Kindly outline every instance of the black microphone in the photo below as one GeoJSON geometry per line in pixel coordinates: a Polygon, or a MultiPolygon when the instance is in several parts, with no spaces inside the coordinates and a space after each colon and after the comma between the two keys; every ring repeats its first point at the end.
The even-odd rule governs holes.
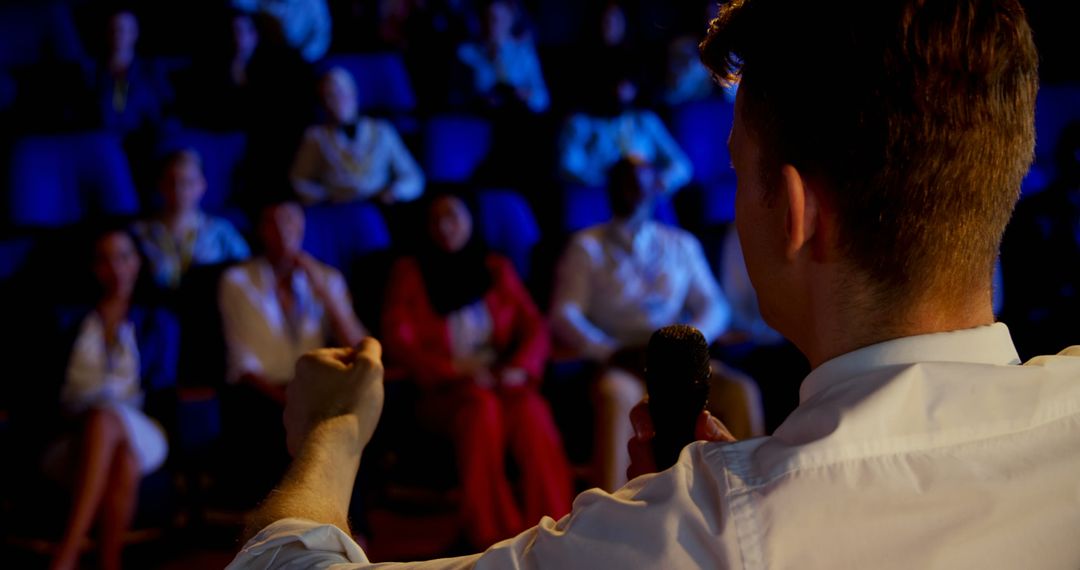
{"type": "Polygon", "coordinates": [[[653,333],[647,346],[645,378],[649,399],[649,411],[652,418],[655,434],[652,444],[657,467],[662,470],[674,465],[683,447],[695,440],[695,429],[698,417],[707,404],[711,371],[708,345],[702,333],[692,326],[684,325],[672,325],[660,329],[653,333]]]}

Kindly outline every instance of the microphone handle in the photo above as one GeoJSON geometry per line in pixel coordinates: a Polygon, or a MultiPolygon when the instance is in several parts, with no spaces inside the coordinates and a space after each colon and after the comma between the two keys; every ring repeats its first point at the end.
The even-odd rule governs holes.
{"type": "Polygon", "coordinates": [[[695,431],[698,417],[705,408],[707,402],[708,390],[707,382],[684,386],[678,390],[650,388],[649,410],[651,415],[655,434],[652,445],[657,468],[663,470],[675,465],[682,448],[696,440],[695,431]]]}

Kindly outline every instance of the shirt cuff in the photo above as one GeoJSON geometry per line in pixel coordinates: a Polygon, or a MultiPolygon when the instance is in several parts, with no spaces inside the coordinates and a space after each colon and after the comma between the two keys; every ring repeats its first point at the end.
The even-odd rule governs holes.
{"type": "Polygon", "coordinates": [[[226,570],[237,570],[249,568],[264,568],[271,560],[276,567],[290,566],[310,568],[324,568],[334,564],[352,563],[357,564],[369,564],[369,560],[353,539],[335,526],[294,518],[287,518],[272,523],[247,542],[226,570]]]}

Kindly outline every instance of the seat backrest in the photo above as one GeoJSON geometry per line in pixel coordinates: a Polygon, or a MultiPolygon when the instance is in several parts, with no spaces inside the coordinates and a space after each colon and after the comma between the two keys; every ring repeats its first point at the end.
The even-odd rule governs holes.
{"type": "Polygon", "coordinates": [[[731,167],[727,143],[734,115],[734,109],[732,104],[723,99],[710,99],[683,104],[672,109],[672,134],[692,163],[694,171],[694,180],[703,184],[734,177],[734,173],[731,167]]]}
{"type": "Polygon", "coordinates": [[[242,175],[247,144],[247,138],[243,132],[216,132],[192,129],[185,129],[164,137],[159,146],[160,156],[187,148],[191,148],[198,152],[202,161],[203,172],[207,182],[207,189],[201,203],[203,210],[215,214],[222,214],[231,203],[231,198],[237,194],[243,184],[242,175]]]}
{"type": "Polygon", "coordinates": [[[489,248],[504,255],[513,262],[518,273],[524,279],[528,279],[531,272],[531,253],[541,238],[540,229],[532,210],[525,198],[516,191],[491,189],[479,191],[476,196],[476,220],[477,232],[489,248]]]}
{"type": "Polygon", "coordinates": [[[139,204],[130,169],[119,139],[112,134],[97,132],[35,136],[25,137],[14,144],[11,155],[9,197],[11,222],[18,227],[56,227],[75,223],[94,215],[125,216],[137,213],[139,204]]]}
{"type": "MultiPolygon", "coordinates": [[[[610,203],[606,188],[574,185],[568,185],[563,188],[563,233],[568,234],[611,220],[612,214],[610,203]]],[[[675,226],[680,225],[676,211],[670,197],[664,197],[654,202],[653,219],[664,224],[675,226]]]]}
{"type": "Polygon", "coordinates": [[[469,181],[478,168],[488,156],[492,141],[492,125],[484,118],[462,115],[444,115],[430,118],[424,128],[422,162],[426,177],[429,181],[437,183],[464,183],[469,181]]]}
{"type": "Polygon", "coordinates": [[[85,56],[72,16],[70,7],[64,2],[35,1],[31,2],[0,2],[0,67],[18,67],[36,64],[46,56],[66,61],[79,60],[85,56]]]}
{"type": "Polygon", "coordinates": [[[353,202],[342,204],[320,204],[305,208],[306,218],[304,244],[304,249],[319,260],[336,268],[347,276],[358,259],[368,254],[388,249],[391,244],[390,232],[382,215],[376,206],[367,202],[353,202]]]}
{"type": "Polygon", "coordinates": [[[34,239],[29,236],[16,236],[7,238],[0,238],[0,283],[5,283],[18,275],[24,267],[35,245],[34,239]]]}
{"type": "Polygon", "coordinates": [[[416,99],[404,60],[400,54],[392,52],[348,54],[331,55],[322,60],[317,67],[321,74],[333,67],[340,67],[348,71],[353,77],[357,86],[358,106],[361,112],[381,111],[393,113],[408,113],[416,108],[416,99]]]}

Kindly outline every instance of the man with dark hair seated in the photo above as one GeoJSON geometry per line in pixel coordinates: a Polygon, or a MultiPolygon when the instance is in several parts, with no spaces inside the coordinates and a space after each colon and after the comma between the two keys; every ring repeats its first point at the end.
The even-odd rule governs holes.
{"type": "Polygon", "coordinates": [[[280,418],[285,401],[286,384],[292,379],[295,360],[307,351],[337,344],[351,347],[366,335],[366,330],[356,317],[345,280],[339,271],[316,260],[302,249],[305,221],[303,209],[295,202],[285,201],[265,205],[260,216],[258,230],[264,254],[228,269],[220,279],[219,300],[227,357],[227,381],[230,388],[225,392],[223,421],[233,466],[228,472],[244,483],[240,491],[264,492],[289,462],[283,443],[284,434],[280,418]]]}
{"type": "MultiPolygon", "coordinates": [[[[699,241],[689,232],[651,220],[653,202],[663,191],[654,165],[638,159],[627,158],[617,161],[608,174],[608,192],[613,219],[578,232],[571,239],[558,265],[551,309],[551,326],[555,339],[569,356],[600,365],[600,374],[591,391],[595,411],[594,478],[596,486],[612,492],[625,484],[629,460],[625,451],[626,442],[634,433],[627,414],[644,396],[645,347],[652,332],[661,327],[682,322],[695,326],[711,344],[729,325],[731,309],[710,270],[699,241]]],[[[760,396],[753,380],[714,361],[709,408],[736,437],[747,438],[763,434],[760,396]]]]}
{"type": "MultiPolygon", "coordinates": [[[[579,496],[570,515],[540,525],[471,558],[424,564],[424,568],[728,568],[1076,568],[1080,562],[1080,495],[1080,346],[1021,365],[1006,326],[993,323],[991,277],[998,246],[1032,156],[1038,56],[1019,0],[834,0],[736,0],[721,7],[702,48],[705,62],[721,77],[742,79],[730,141],[737,178],[736,221],[751,280],[766,320],[799,347],[814,368],[801,385],[800,405],[771,437],[735,442],[699,442],[687,446],[672,469],[640,476],[612,495],[592,490],[579,496]],[[825,76],[831,88],[812,89],[825,76]]],[[[368,340],[357,348],[319,351],[301,358],[285,416],[296,461],[281,487],[252,519],[255,535],[232,567],[368,565],[367,557],[347,536],[346,508],[355,470],[378,419],[382,396],[379,346],[368,340]]],[[[647,414],[635,413],[637,435],[630,445],[636,475],[647,471],[652,427],[647,414]]]]}

